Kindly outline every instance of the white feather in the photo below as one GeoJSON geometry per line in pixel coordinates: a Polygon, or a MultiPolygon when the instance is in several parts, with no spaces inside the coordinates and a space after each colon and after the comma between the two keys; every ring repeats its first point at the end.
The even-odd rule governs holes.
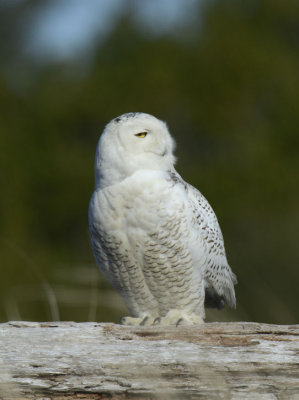
{"type": "Polygon", "coordinates": [[[90,202],[89,213],[89,224],[92,247],[96,261],[101,271],[122,296],[132,316],[137,317],[149,316],[154,317],[165,316],[172,310],[181,310],[187,315],[194,314],[204,318],[205,293],[210,299],[216,299],[216,306],[225,303],[235,307],[234,283],[235,279],[226,259],[222,235],[215,214],[205,198],[195,188],[184,182],[174,169],[174,142],[169,133],[165,123],[148,114],[138,113],[129,113],[112,120],[106,127],[99,141],[96,154],[95,167],[95,190],[90,202]],[[143,138],[137,135],[143,132],[147,133],[143,138]]]}

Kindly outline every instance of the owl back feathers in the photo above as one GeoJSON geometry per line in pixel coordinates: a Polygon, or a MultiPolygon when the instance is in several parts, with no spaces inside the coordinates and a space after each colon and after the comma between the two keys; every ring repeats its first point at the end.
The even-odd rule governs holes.
{"type": "Polygon", "coordinates": [[[205,306],[220,309],[227,305],[233,308],[237,307],[235,297],[234,286],[237,282],[236,275],[232,272],[227,260],[222,233],[216,216],[212,208],[204,196],[195,188],[191,185],[187,183],[181,178],[179,174],[172,172],[171,178],[175,184],[182,185],[188,196],[194,217],[197,220],[196,227],[199,231],[206,249],[207,259],[207,263],[204,274],[205,286],[205,306]]]}

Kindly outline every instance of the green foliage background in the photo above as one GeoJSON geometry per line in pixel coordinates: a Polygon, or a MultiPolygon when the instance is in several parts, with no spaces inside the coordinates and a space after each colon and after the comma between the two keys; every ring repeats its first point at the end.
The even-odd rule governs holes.
{"type": "Polygon", "coordinates": [[[1,258],[0,283],[0,319],[46,320],[59,319],[117,321],[125,311],[121,301],[96,269],[90,249],[87,225],[87,207],[93,188],[93,161],[97,140],[105,124],[117,115],[131,111],[145,111],[165,120],[177,141],[178,172],[206,196],[216,212],[224,235],[229,261],[238,278],[236,311],[210,312],[210,320],[250,320],[278,323],[298,323],[298,293],[299,263],[298,250],[299,84],[299,10],[296,0],[245,0],[211,1],[205,0],[198,9],[198,14],[171,34],[153,35],[139,24],[129,10],[121,16],[106,39],[97,43],[90,59],[80,58],[57,64],[38,64],[24,55],[20,38],[28,26],[33,9],[41,6],[41,1],[24,1],[11,8],[2,7],[0,18],[1,33],[0,46],[0,124],[1,146],[0,246],[1,258]]]}

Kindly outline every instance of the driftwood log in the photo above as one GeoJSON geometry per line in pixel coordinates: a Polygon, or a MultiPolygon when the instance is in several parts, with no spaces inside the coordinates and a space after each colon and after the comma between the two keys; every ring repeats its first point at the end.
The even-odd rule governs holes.
{"type": "Polygon", "coordinates": [[[65,322],[53,323],[11,322],[0,325],[0,396],[1,400],[22,399],[162,399],[268,399],[299,399],[299,325],[283,326],[254,323],[208,323],[200,326],[188,327],[129,327],[104,323],[81,323],[65,322]]]}

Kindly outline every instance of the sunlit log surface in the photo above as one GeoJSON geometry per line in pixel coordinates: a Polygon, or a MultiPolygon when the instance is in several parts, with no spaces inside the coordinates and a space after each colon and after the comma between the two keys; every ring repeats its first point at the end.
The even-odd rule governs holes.
{"type": "Polygon", "coordinates": [[[254,323],[208,323],[201,326],[187,327],[128,327],[104,323],[81,323],[65,322],[53,323],[11,322],[0,325],[1,346],[0,351],[0,399],[136,399],[254,399],[299,399],[299,325],[285,326],[254,323]]]}

